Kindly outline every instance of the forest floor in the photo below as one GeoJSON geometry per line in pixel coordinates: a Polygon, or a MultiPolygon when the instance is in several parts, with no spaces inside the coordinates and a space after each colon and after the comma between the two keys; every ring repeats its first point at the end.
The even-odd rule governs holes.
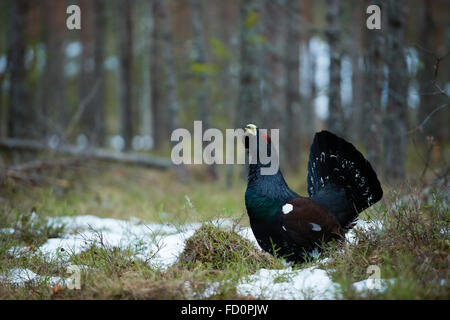
{"type": "MultiPolygon", "coordinates": [[[[46,181],[35,183],[6,179],[0,187],[0,299],[450,299],[450,238],[449,185],[417,187],[409,185],[395,190],[384,186],[384,199],[362,214],[356,228],[348,234],[345,241],[325,244],[323,252],[302,265],[287,264],[282,258],[270,256],[260,250],[249,227],[244,202],[245,183],[237,178],[233,188],[226,188],[223,182],[211,182],[194,172],[186,182],[178,183],[173,172],[93,162],[75,167],[45,171],[46,181]],[[77,279],[74,275],[79,272],[80,289],[76,289],[77,279]]],[[[306,195],[305,176],[290,176],[288,180],[293,189],[306,195]]]]}

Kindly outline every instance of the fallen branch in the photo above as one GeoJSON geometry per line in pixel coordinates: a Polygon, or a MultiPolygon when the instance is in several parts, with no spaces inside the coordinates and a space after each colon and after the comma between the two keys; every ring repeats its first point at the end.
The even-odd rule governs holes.
{"type": "Polygon", "coordinates": [[[67,186],[68,182],[64,180],[45,177],[35,172],[29,173],[29,171],[33,171],[46,169],[61,168],[77,165],[81,160],[77,158],[72,158],[70,159],[59,159],[57,160],[53,159],[39,160],[22,163],[5,167],[0,169],[0,180],[4,180],[6,177],[14,179],[23,181],[34,184],[39,183],[49,183],[56,184],[60,186],[67,186]]]}
{"type": "Polygon", "coordinates": [[[100,148],[82,148],[70,145],[62,145],[55,149],[50,149],[46,144],[31,140],[17,139],[9,138],[7,139],[0,139],[0,148],[16,150],[37,151],[47,151],[51,150],[56,153],[69,155],[84,159],[94,159],[108,161],[138,165],[146,167],[152,167],[162,169],[167,169],[172,167],[173,165],[170,159],[157,157],[134,153],[128,153],[116,152],[100,148]]]}
{"type": "Polygon", "coordinates": [[[6,170],[14,171],[18,171],[22,172],[27,171],[45,169],[58,168],[70,166],[75,165],[80,162],[80,159],[74,158],[76,159],[67,159],[51,160],[45,159],[47,160],[40,160],[22,163],[6,167],[6,170]]]}

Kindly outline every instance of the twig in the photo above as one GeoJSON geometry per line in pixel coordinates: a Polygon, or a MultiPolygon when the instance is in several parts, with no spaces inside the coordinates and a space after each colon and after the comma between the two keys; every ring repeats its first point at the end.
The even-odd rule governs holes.
{"type": "Polygon", "coordinates": [[[425,162],[425,165],[421,175],[421,180],[424,185],[425,185],[424,177],[425,173],[428,169],[432,170],[433,174],[436,176],[438,176],[438,174],[435,169],[431,168],[429,168],[429,162],[431,158],[431,153],[430,151],[427,155],[427,159],[424,159],[424,158],[420,153],[418,150],[420,149],[417,145],[416,141],[414,136],[412,136],[412,141],[414,145],[414,149],[419,158],[424,162],[425,162]]]}
{"type": "Polygon", "coordinates": [[[421,176],[421,180],[424,181],[424,178],[429,166],[431,159],[433,148],[434,144],[429,140],[429,144],[427,152],[427,155],[424,168],[423,169],[421,176]]]}
{"type": "Polygon", "coordinates": [[[439,183],[438,182],[443,180],[443,185],[447,185],[447,182],[450,171],[450,161],[447,161],[447,163],[443,169],[439,172],[435,180],[435,184],[439,183]]]}
{"type": "Polygon", "coordinates": [[[59,148],[60,146],[64,144],[67,139],[67,138],[73,130],[75,126],[80,120],[81,117],[89,103],[93,98],[98,90],[101,81],[97,79],[94,85],[87,96],[83,99],[78,107],[76,112],[69,123],[66,130],[64,132],[59,141],[55,150],[59,148]]]}
{"type": "Polygon", "coordinates": [[[439,111],[440,110],[448,106],[448,103],[444,103],[446,104],[441,105],[428,114],[427,116],[417,127],[406,132],[407,135],[413,133],[418,130],[422,130],[424,125],[428,122],[432,115],[439,111]]]}
{"type": "Polygon", "coordinates": [[[434,77],[432,81],[433,86],[437,89],[439,94],[443,95],[449,98],[449,95],[437,84],[437,80],[439,68],[442,61],[443,60],[450,54],[450,52],[448,52],[440,57],[436,55],[433,51],[426,49],[419,45],[415,45],[415,47],[429,55],[431,55],[435,60],[434,71],[433,75],[434,77]]]}
{"type": "Polygon", "coordinates": [[[162,249],[164,245],[163,243],[162,245],[162,240],[160,239],[158,239],[158,234],[151,229],[148,225],[144,224],[145,227],[150,231],[151,237],[153,240],[156,247],[156,250],[152,252],[151,256],[146,258],[145,261],[146,264],[151,260],[157,256],[157,255],[162,249]]]}
{"type": "MultiPolygon", "coordinates": [[[[440,65],[443,59],[445,59],[450,53],[448,52],[442,56],[438,56],[432,51],[421,46],[416,44],[415,47],[429,55],[431,55],[435,60],[433,76],[434,76],[433,80],[431,81],[432,85],[436,88],[438,92],[429,93],[430,95],[434,95],[438,94],[450,98],[448,94],[438,85],[437,80],[440,65]]],[[[409,130],[406,134],[410,134],[420,129],[422,131],[423,127],[435,113],[444,108],[447,107],[449,102],[443,104],[436,108],[428,114],[425,118],[416,128],[409,130]]]]}

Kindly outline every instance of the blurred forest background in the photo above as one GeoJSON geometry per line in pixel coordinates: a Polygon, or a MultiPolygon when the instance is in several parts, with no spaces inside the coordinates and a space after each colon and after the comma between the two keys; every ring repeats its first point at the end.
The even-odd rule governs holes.
{"type": "MultiPolygon", "coordinates": [[[[0,0],[0,147],[14,151],[0,153],[0,164],[5,166],[33,160],[34,155],[23,151],[38,150],[50,157],[62,151],[71,155],[90,151],[93,157],[113,157],[117,160],[147,161],[164,167],[167,163],[151,156],[170,157],[170,133],[177,127],[192,129],[194,120],[203,120],[203,128],[238,128],[252,122],[263,128],[280,128],[281,160],[285,170],[306,171],[304,164],[314,132],[326,129],[345,137],[364,152],[386,183],[402,182],[407,174],[409,156],[421,165],[413,168],[419,176],[433,170],[437,175],[448,174],[450,66],[450,0],[377,1],[337,0],[123,0],[0,0]],[[366,28],[367,8],[372,3],[381,7],[381,31],[366,28]],[[81,30],[68,30],[66,9],[71,3],[81,7],[81,30]]],[[[211,178],[230,177],[238,166],[212,166],[206,171],[211,178]]]]}

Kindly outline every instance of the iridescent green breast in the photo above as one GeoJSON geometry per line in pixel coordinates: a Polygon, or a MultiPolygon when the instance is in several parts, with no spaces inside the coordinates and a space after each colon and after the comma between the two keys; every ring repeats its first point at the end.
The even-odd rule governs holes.
{"type": "Polygon", "coordinates": [[[252,189],[247,189],[245,196],[245,201],[248,213],[251,220],[264,221],[269,223],[275,219],[277,213],[280,208],[284,203],[280,201],[269,198],[258,193],[252,189]]]}

